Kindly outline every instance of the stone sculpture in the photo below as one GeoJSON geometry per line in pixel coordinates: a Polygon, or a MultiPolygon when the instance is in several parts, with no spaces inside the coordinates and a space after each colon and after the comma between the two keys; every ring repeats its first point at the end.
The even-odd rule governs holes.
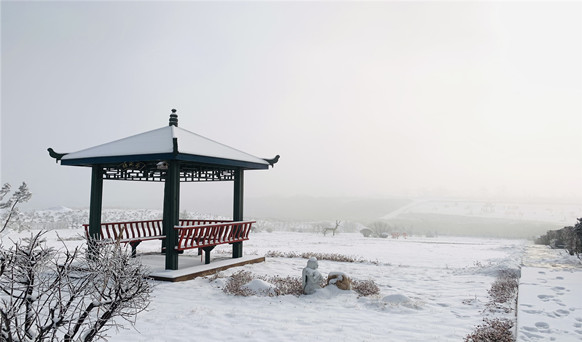
{"type": "Polygon", "coordinates": [[[321,283],[323,282],[323,278],[319,271],[317,270],[318,266],[318,262],[315,257],[311,257],[307,262],[307,266],[303,269],[302,274],[302,278],[303,292],[306,294],[313,294],[316,290],[321,288],[321,283]]]}
{"type": "Polygon", "coordinates": [[[345,290],[351,290],[352,284],[351,285],[351,280],[345,273],[341,272],[330,272],[327,279],[327,285],[335,285],[338,289],[345,290]]]}

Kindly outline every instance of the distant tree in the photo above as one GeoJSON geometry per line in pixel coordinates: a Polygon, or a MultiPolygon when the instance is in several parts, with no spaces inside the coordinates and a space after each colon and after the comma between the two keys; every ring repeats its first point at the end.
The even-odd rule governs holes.
{"type": "Polygon", "coordinates": [[[548,245],[553,248],[562,248],[567,250],[570,255],[575,255],[579,257],[582,253],[582,218],[578,218],[575,226],[568,226],[558,230],[553,230],[547,231],[545,235],[543,235],[536,239],[535,243],[538,244],[548,245]]]}
{"type": "Polygon", "coordinates": [[[379,237],[385,238],[389,236],[389,234],[392,230],[392,228],[387,222],[383,221],[376,221],[369,224],[368,227],[372,231],[374,236],[379,237]]]}
{"type": "Polygon", "coordinates": [[[11,186],[9,183],[5,183],[0,191],[0,210],[6,210],[2,219],[3,223],[0,233],[2,233],[7,227],[9,223],[12,218],[18,215],[18,204],[26,202],[30,199],[32,195],[29,191],[27,186],[25,182],[23,182],[19,189],[12,194],[12,195],[6,202],[2,202],[8,193],[10,192],[11,186]]]}
{"type": "Polygon", "coordinates": [[[180,213],[180,219],[190,219],[191,217],[191,216],[188,211],[184,210],[180,213]]]}
{"type": "Polygon", "coordinates": [[[0,290],[2,294],[0,302],[0,341],[12,342],[21,341],[92,341],[105,338],[105,333],[110,327],[118,328],[122,327],[119,318],[134,323],[136,314],[147,308],[152,287],[146,278],[145,267],[118,244],[99,245],[91,252],[98,258],[87,258],[88,253],[78,248],[60,253],[55,249],[47,247],[43,238],[44,233],[40,232],[18,242],[11,248],[0,247],[0,290]]]}
{"type": "Polygon", "coordinates": [[[352,221],[345,221],[345,222],[342,227],[342,230],[347,233],[356,232],[358,227],[357,223],[356,223],[352,221]]]}
{"type": "Polygon", "coordinates": [[[364,228],[360,230],[360,232],[364,237],[368,237],[372,236],[373,232],[371,229],[367,228],[364,228]]]}

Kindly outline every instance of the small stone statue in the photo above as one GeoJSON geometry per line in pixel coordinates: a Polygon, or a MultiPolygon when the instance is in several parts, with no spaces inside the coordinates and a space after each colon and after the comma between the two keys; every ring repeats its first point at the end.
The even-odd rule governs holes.
{"type": "Polygon", "coordinates": [[[311,257],[307,263],[307,267],[304,268],[302,272],[302,278],[303,290],[305,294],[313,294],[316,290],[321,288],[321,283],[323,282],[323,278],[319,271],[317,270],[318,266],[318,262],[315,257],[311,257]]]}

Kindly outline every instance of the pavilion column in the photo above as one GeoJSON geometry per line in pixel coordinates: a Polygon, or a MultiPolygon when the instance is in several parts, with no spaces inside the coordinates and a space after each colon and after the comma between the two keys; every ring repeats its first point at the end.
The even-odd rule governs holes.
{"type": "Polygon", "coordinates": [[[175,248],[178,242],[178,237],[174,226],[179,225],[179,197],[180,177],[179,162],[175,160],[168,161],[168,169],[166,174],[164,196],[163,228],[165,233],[166,259],[165,269],[172,270],[178,270],[178,252],[175,248]]]}
{"type": "Polygon", "coordinates": [[[103,178],[103,168],[99,165],[92,166],[91,187],[90,201],[89,222],[89,236],[93,239],[89,239],[88,245],[89,249],[88,257],[93,259],[94,255],[93,247],[95,247],[95,240],[100,239],[100,231],[102,211],[103,178]]]}
{"type": "Polygon", "coordinates": [[[100,239],[100,231],[102,211],[103,177],[103,168],[99,165],[92,166],[91,188],[90,201],[89,224],[89,235],[94,239],[100,239]]]}
{"type": "MultiPolygon", "coordinates": [[[[243,211],[244,189],[244,169],[236,169],[234,176],[234,190],[233,213],[233,221],[243,221],[243,211]]],[[[243,256],[243,242],[237,242],[232,244],[233,250],[233,258],[239,258],[243,256]]]]}

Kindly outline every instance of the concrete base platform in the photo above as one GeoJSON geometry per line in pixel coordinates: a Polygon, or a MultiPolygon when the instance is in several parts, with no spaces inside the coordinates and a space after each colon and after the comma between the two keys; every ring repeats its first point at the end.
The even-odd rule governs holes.
{"type": "Polygon", "coordinates": [[[138,253],[138,258],[140,258],[143,264],[149,267],[151,271],[150,276],[155,280],[175,282],[190,280],[198,277],[210,275],[229,268],[251,264],[265,261],[265,257],[249,256],[244,256],[240,258],[231,258],[213,259],[210,264],[205,264],[199,256],[193,256],[183,255],[179,256],[179,270],[165,270],[165,256],[158,254],[147,254],[139,255],[138,253]]]}

